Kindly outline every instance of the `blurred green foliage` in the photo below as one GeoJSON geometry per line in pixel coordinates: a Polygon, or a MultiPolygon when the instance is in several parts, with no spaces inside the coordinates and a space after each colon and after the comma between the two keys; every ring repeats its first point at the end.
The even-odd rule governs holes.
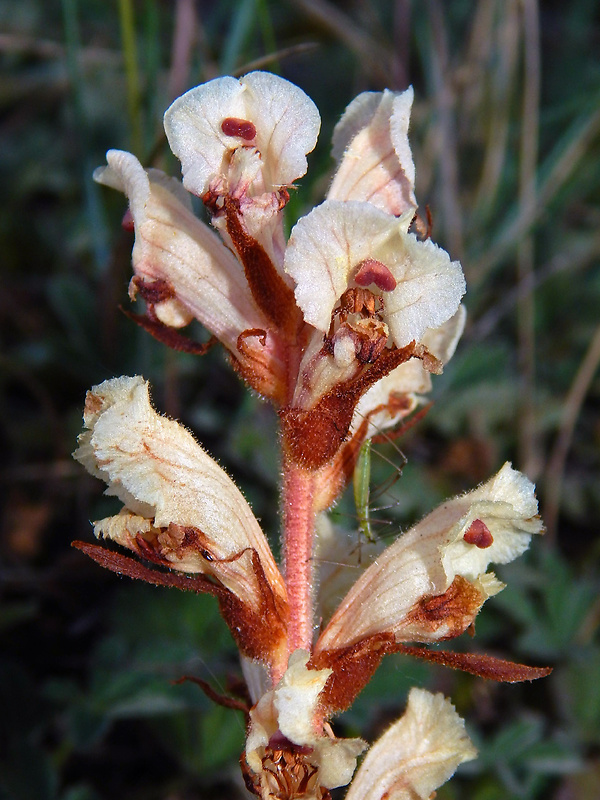
{"type": "MultiPolygon", "coordinates": [[[[233,645],[211,599],[135,585],[108,575],[69,548],[70,540],[91,538],[89,520],[108,513],[101,486],[71,461],[86,388],[112,375],[143,373],[152,382],[157,407],[184,420],[241,485],[276,547],[278,465],[274,414],[244,390],[216,350],[202,359],[168,352],[124,317],[132,240],[119,226],[124,199],[95,185],[90,176],[110,146],[133,150],[146,163],[178,173],[162,135],[161,114],[176,94],[219,74],[265,67],[297,83],[318,103],[323,119],[321,140],[289,208],[290,222],[323,197],[330,171],[329,138],[338,115],[358,91],[415,86],[416,98],[411,132],[417,171],[417,196],[433,213],[433,237],[464,263],[470,324],[454,360],[435,385],[433,410],[398,443],[409,462],[392,482],[404,458],[390,445],[373,455],[374,510],[380,536],[393,535],[449,494],[471,488],[509,458],[536,480],[549,534],[527,557],[501,571],[508,586],[480,615],[475,641],[451,643],[555,667],[551,678],[526,686],[501,686],[391,656],[338,727],[373,738],[401,712],[409,685],[424,685],[452,696],[481,752],[440,794],[438,798],[595,800],[600,782],[600,575],[595,520],[600,509],[600,327],[600,57],[600,9],[594,0],[534,2],[530,0],[394,0],[216,0],[118,0],[10,0],[0,6],[0,231],[2,254],[0,386],[2,509],[0,632],[0,799],[9,800],[193,799],[243,796],[237,765],[244,729],[240,714],[212,705],[193,683],[172,684],[183,675],[198,675],[223,692],[239,672],[233,645]]],[[[340,503],[340,519],[352,526],[352,503],[340,503]]]]}

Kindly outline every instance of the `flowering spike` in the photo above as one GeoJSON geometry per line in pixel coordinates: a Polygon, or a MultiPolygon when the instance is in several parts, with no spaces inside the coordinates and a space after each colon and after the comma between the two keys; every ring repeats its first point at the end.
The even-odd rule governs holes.
{"type": "MultiPolygon", "coordinates": [[[[445,502],[386,549],[369,534],[368,448],[412,414],[432,387],[430,374],[439,374],[453,354],[466,322],[461,300],[465,287],[461,265],[433,243],[416,213],[415,170],[407,135],[414,92],[363,93],[350,104],[335,129],[333,155],[339,164],[325,201],[297,222],[287,242],[283,211],[316,143],[321,118],[310,98],[286,80],[261,71],[239,78],[222,77],[190,90],[167,109],[164,121],[167,138],[182,167],[183,184],[154,169],[145,170],[132,154],[112,150],[94,179],[125,193],[130,203],[122,224],[135,232],[130,298],[145,301],[145,313],[128,315],[170,347],[199,354],[218,339],[227,349],[235,371],[279,412],[282,449],[282,574],[256,519],[238,489],[184,428],[151,408],[147,384],[139,377],[114,379],[94,387],[87,395],[83,431],[75,457],[123,503],[120,513],[94,523],[95,534],[131,551],[133,557],[97,545],[75,544],[99,564],[119,574],[161,585],[214,595],[239,649],[249,705],[219,695],[201,679],[196,682],[216,701],[247,713],[247,742],[241,765],[248,790],[263,800],[331,800],[331,790],[349,783],[366,742],[335,737],[328,717],[348,707],[373,674],[385,653],[400,652],[497,680],[526,681],[548,674],[547,668],[532,668],[484,655],[427,650],[407,643],[438,643],[471,629],[484,602],[504,587],[488,569],[489,563],[506,563],[525,551],[533,534],[542,533],[533,486],[508,464],[477,490],[445,502]],[[353,546],[357,534],[334,527],[325,513],[353,477],[360,530],[370,540],[359,549],[353,546]],[[212,335],[207,345],[197,345],[178,332],[195,319],[212,335]],[[202,199],[213,229],[195,217],[188,191],[202,199]],[[363,572],[352,587],[347,576],[363,572]]],[[[374,746],[357,773],[346,800],[426,800],[465,761],[475,756],[461,720],[444,697],[413,689],[405,713],[374,746]]]]}

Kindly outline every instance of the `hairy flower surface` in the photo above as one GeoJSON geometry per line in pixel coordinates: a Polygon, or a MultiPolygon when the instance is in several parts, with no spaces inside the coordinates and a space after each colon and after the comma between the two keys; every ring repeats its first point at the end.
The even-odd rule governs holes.
{"type": "Polygon", "coordinates": [[[435,796],[435,790],[450,778],[461,763],[474,759],[477,753],[466,733],[464,723],[454,709],[451,703],[440,694],[432,694],[422,689],[412,688],[409,694],[407,707],[404,715],[388,729],[371,748],[358,771],[346,796],[346,800],[426,800],[435,796]]]}
{"type": "MultiPolygon", "coordinates": [[[[321,125],[316,106],[299,88],[276,76],[255,71],[241,78],[223,77],[188,91],[167,110],[164,123],[169,144],[182,165],[183,185],[155,169],[146,170],[132,154],[111,149],[95,180],[126,193],[130,206],[123,223],[135,231],[130,297],[144,300],[146,312],[129,316],[174,349],[203,354],[215,338],[225,346],[236,372],[277,410],[282,433],[282,564],[281,571],[256,518],[232,481],[180,424],[157,413],[150,403],[147,383],[140,377],[110,379],[88,392],[77,458],[123,505],[119,513],[95,523],[95,532],[138,557],[84,543],[76,545],[99,563],[116,572],[157,584],[213,594],[240,650],[250,703],[220,697],[224,705],[244,709],[249,727],[242,767],[248,789],[263,800],[329,800],[330,790],[349,783],[366,744],[360,739],[338,739],[328,719],[351,704],[387,652],[404,652],[498,680],[527,681],[549,672],[474,653],[451,653],[408,645],[434,643],[458,636],[471,626],[485,600],[504,588],[487,566],[516,559],[542,529],[532,484],[508,464],[478,489],[444,503],[386,549],[376,543],[367,558],[341,559],[336,552],[348,548],[348,538],[325,515],[349,483],[362,451],[413,412],[454,352],[464,326],[464,278],[460,264],[424,235],[416,219],[415,170],[407,136],[413,92],[362,93],[349,105],[334,132],[335,173],[325,200],[296,223],[286,241],[283,214],[295,181],[304,174],[321,125]],[[212,335],[208,344],[191,341],[181,331],[195,319],[212,335]],[[214,230],[194,216],[188,192],[202,199],[214,230]],[[358,578],[350,589],[342,566],[351,562],[358,578]]],[[[427,800],[461,763],[475,756],[459,716],[443,696],[412,690],[405,715],[368,752],[347,795],[348,800],[427,800]]]]}
{"type": "Polygon", "coordinates": [[[299,221],[292,231],[284,265],[286,270],[296,281],[296,298],[306,321],[326,334],[329,329],[333,311],[342,296],[350,288],[368,288],[383,306],[382,319],[389,327],[392,339],[398,348],[414,340],[420,341],[426,330],[443,324],[455,313],[465,289],[464,280],[459,262],[452,262],[446,252],[428,240],[420,241],[408,230],[414,214],[410,211],[398,219],[365,202],[328,200],[299,221]]]}
{"type": "Polygon", "coordinates": [[[118,515],[94,523],[96,536],[108,539],[159,565],[192,575],[199,573],[214,578],[226,593],[219,596],[230,605],[228,621],[235,633],[243,623],[247,628],[243,649],[268,661],[276,659],[278,649],[285,644],[284,619],[287,605],[285,585],[260,526],[242,495],[228,476],[200,447],[189,432],[178,423],[157,414],[150,404],[147,383],[139,377],[113,379],[93,388],[88,394],[84,418],[86,430],[81,435],[75,457],[93,474],[108,482],[107,494],[116,496],[125,505],[118,515]],[[263,626],[268,618],[271,624],[260,637],[256,626],[263,626]],[[233,607],[227,597],[235,598],[233,607]]]}
{"type": "Polygon", "coordinates": [[[357,96],[349,105],[334,130],[332,154],[338,164],[328,195],[328,199],[365,201],[395,216],[401,215],[417,206],[414,191],[415,169],[408,138],[410,114],[414,96],[413,89],[401,93],[385,92],[365,92],[357,96]]]}
{"type": "Polygon", "coordinates": [[[240,195],[250,190],[252,194],[273,191],[290,185],[307,171],[306,155],[315,147],[320,127],[320,117],[317,108],[302,90],[278,76],[263,72],[253,72],[239,79],[222,77],[192,89],[175,101],[165,114],[165,129],[171,148],[182,164],[185,187],[200,198],[209,189],[212,181],[226,184],[218,190],[224,194],[240,195]]]}
{"type": "Polygon", "coordinates": [[[344,647],[379,633],[392,633],[397,641],[435,641],[458,635],[470,625],[485,600],[502,589],[503,585],[486,569],[490,563],[506,563],[521,555],[528,546],[532,535],[542,531],[533,484],[506,463],[498,474],[474,491],[447,501],[389,546],[363,574],[344,599],[318,641],[315,651],[344,647]],[[459,578],[457,597],[452,605],[428,615],[426,605],[427,598],[444,596],[459,578]]]}
{"type": "Polygon", "coordinates": [[[195,318],[217,336],[229,350],[235,350],[239,336],[244,329],[263,326],[266,322],[254,304],[237,260],[210,228],[195,217],[191,209],[190,197],[179,183],[158,170],[145,170],[134,155],[121,151],[112,150],[107,153],[108,166],[95,171],[95,180],[125,193],[128,197],[136,234],[133,256],[134,273],[137,279],[132,281],[129,293],[135,296],[143,285],[164,282],[165,299],[158,297],[153,306],[159,320],[172,327],[183,327],[195,318]]]}

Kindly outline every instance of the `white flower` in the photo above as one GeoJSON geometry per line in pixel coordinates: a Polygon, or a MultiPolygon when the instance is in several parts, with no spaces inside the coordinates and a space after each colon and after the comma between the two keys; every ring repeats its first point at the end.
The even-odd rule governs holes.
{"type": "MultiPolygon", "coordinates": [[[[239,335],[246,329],[264,326],[265,321],[253,302],[239,262],[211,229],[193,215],[188,194],[179,183],[157,170],[146,171],[132,154],[111,149],[107,154],[108,166],[95,170],[95,180],[125,193],[129,200],[136,235],[133,253],[134,275],[151,285],[155,281],[163,281],[172,288],[173,297],[153,304],[158,318],[167,325],[178,328],[186,325],[194,318],[198,320],[231,350],[235,350],[239,335]]],[[[132,283],[131,293],[135,294],[139,284],[132,283]]]]}
{"type": "Polygon", "coordinates": [[[361,576],[343,600],[316,644],[314,654],[341,649],[379,634],[391,635],[398,642],[431,642],[459,635],[471,624],[484,601],[504,588],[493,573],[486,573],[489,563],[507,563],[522,554],[529,544],[532,534],[542,533],[543,526],[537,514],[537,504],[532,483],[506,463],[497,475],[473,491],[445,502],[387,548],[361,576]]]}
{"type": "Polygon", "coordinates": [[[476,757],[477,752],[465,731],[464,721],[459,717],[451,703],[440,694],[432,694],[422,689],[414,688],[410,691],[407,707],[403,716],[389,728],[369,750],[354,779],[346,796],[347,800],[429,800],[435,795],[435,791],[452,776],[459,765],[476,757]]]}
{"type": "Polygon", "coordinates": [[[249,506],[231,479],[201,448],[190,433],[177,422],[157,414],[150,404],[147,384],[140,376],[112,379],[92,388],[87,397],[84,415],[85,430],[79,438],[79,447],[74,456],[89,472],[107,482],[106,494],[118,497],[125,506],[118,515],[95,522],[96,536],[107,538],[158,564],[189,574],[201,574],[215,578],[224,590],[236,598],[234,610],[229,613],[228,624],[237,626],[242,648],[269,660],[269,647],[274,650],[273,659],[279,658],[279,649],[285,645],[286,589],[268,544],[249,506]],[[239,633],[242,625],[249,625],[252,630],[239,633]],[[250,641],[242,641],[244,632],[250,641]]]}
{"type": "Polygon", "coordinates": [[[315,146],[320,126],[320,116],[315,105],[302,90],[284,79],[266,72],[252,72],[240,79],[221,77],[192,89],[176,100],[165,113],[165,130],[172,150],[182,163],[183,181],[188,190],[201,197],[208,191],[212,181],[227,181],[226,191],[233,193],[246,193],[251,186],[253,195],[272,191],[290,185],[307,171],[306,156],[315,146]]]}
{"type": "Polygon", "coordinates": [[[408,139],[408,127],[414,94],[412,87],[402,93],[393,93],[386,89],[383,93],[367,92],[358,95],[349,105],[334,130],[332,153],[339,165],[328,194],[328,199],[366,201],[391,214],[398,216],[417,208],[414,193],[415,169],[408,139]]]}
{"type": "Polygon", "coordinates": [[[389,328],[393,342],[400,348],[414,340],[420,342],[427,329],[438,327],[451,318],[457,310],[466,286],[459,262],[451,262],[447,253],[428,240],[420,241],[408,230],[412,217],[412,211],[398,219],[365,202],[328,200],[300,220],[293,229],[285,256],[284,268],[296,281],[296,299],[306,321],[325,334],[332,324],[332,315],[340,299],[349,288],[368,288],[382,303],[381,319],[389,328]]]}

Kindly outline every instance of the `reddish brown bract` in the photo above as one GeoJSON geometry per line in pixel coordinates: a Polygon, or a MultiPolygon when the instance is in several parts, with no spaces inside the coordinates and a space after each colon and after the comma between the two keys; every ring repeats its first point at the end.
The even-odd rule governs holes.
{"type": "Polygon", "coordinates": [[[295,748],[292,744],[290,749],[279,749],[267,746],[262,760],[263,778],[262,782],[252,772],[248,767],[243,756],[241,762],[244,779],[247,789],[253,794],[259,797],[265,797],[265,792],[275,800],[301,800],[308,797],[318,800],[331,800],[331,796],[328,790],[318,784],[318,768],[309,763],[301,752],[302,748],[295,748]]]}

